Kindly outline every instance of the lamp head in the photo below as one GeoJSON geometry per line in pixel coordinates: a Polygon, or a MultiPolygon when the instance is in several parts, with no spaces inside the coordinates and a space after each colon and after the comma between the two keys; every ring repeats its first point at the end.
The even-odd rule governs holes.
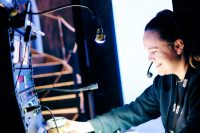
{"type": "Polygon", "coordinates": [[[95,42],[99,44],[103,44],[105,42],[106,38],[105,34],[103,32],[103,28],[98,28],[97,31],[95,39],[95,42]]]}

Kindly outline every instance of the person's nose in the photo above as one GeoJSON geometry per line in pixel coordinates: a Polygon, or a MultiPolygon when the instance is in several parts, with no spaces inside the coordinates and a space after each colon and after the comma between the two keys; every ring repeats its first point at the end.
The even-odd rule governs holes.
{"type": "Polygon", "coordinates": [[[148,60],[151,62],[154,62],[155,58],[151,52],[148,56],[148,60]]]}

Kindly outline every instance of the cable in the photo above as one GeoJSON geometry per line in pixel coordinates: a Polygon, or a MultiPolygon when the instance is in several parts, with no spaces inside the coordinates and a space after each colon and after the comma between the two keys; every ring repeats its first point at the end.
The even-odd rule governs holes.
{"type": "MultiPolygon", "coordinates": [[[[25,60],[27,49],[30,36],[31,30],[31,26],[28,25],[26,28],[25,34],[24,35],[25,49],[23,58],[21,63],[20,64],[19,72],[17,78],[16,83],[14,85],[14,91],[16,89],[17,83],[19,79],[19,75],[20,76],[23,65],[24,60],[25,60]]],[[[27,4],[30,2],[29,0],[27,4]]],[[[21,43],[21,39],[20,37],[20,41],[21,43]]]]}
{"type": "Polygon", "coordinates": [[[40,106],[43,107],[47,109],[50,113],[54,121],[56,127],[57,133],[59,133],[58,127],[56,121],[54,114],[52,113],[50,108],[46,106],[42,105],[40,106]]]}
{"type": "Polygon", "coordinates": [[[64,92],[69,92],[67,93],[71,92],[69,93],[74,92],[79,92],[93,90],[98,89],[98,84],[96,83],[97,84],[93,84],[86,87],[84,87],[77,89],[66,89],[52,88],[48,88],[42,89],[38,91],[39,90],[35,90],[36,93],[38,93],[49,90],[53,91],[64,92]]]}
{"type": "Polygon", "coordinates": [[[19,78],[19,77],[21,73],[22,68],[24,60],[25,59],[28,45],[26,42],[25,46],[25,50],[23,58],[21,63],[20,64],[19,72],[17,78],[17,79],[14,85],[14,89],[15,91],[19,78]]]}

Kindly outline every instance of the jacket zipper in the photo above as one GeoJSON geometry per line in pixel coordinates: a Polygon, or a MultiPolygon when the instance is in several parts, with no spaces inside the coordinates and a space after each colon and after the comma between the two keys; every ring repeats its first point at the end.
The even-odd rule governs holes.
{"type": "Polygon", "coordinates": [[[172,101],[173,89],[174,88],[176,84],[174,84],[173,79],[174,81],[174,77],[171,82],[172,82],[173,86],[172,84],[171,91],[171,93],[169,102],[167,114],[165,126],[165,133],[167,133],[167,127],[169,114],[169,111],[172,104],[171,101],[172,101]]]}

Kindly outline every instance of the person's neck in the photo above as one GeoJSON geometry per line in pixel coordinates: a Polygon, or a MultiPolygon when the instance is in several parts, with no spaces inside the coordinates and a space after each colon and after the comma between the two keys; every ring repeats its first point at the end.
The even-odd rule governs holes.
{"type": "Polygon", "coordinates": [[[179,79],[179,81],[183,81],[185,77],[188,67],[188,64],[183,64],[185,65],[181,65],[178,70],[177,73],[177,75],[179,79]]]}

